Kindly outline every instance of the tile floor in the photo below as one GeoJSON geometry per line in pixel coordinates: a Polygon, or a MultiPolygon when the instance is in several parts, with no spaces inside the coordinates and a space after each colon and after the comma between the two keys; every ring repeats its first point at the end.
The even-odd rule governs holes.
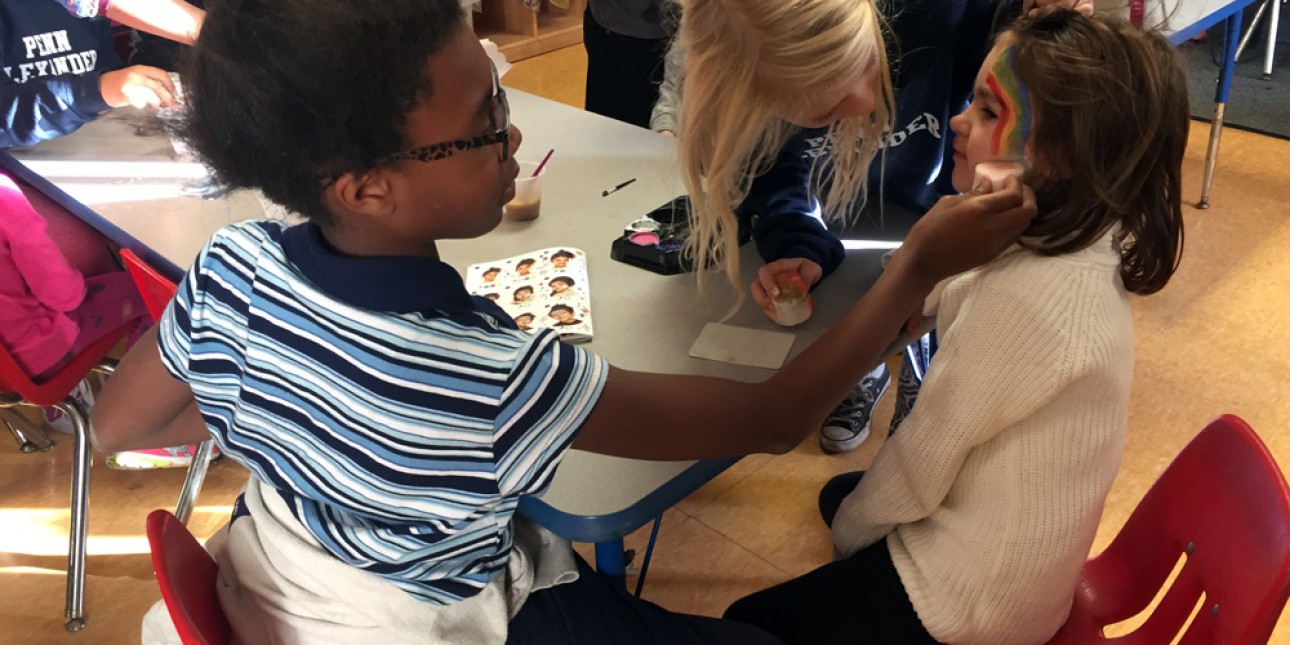
{"type": "MultiPolygon", "coordinates": [[[[1212,209],[1203,212],[1187,206],[1187,243],[1182,269],[1163,293],[1135,301],[1137,364],[1128,444],[1121,473],[1110,496],[1095,550],[1106,543],[1171,458],[1206,421],[1226,411],[1241,415],[1258,430],[1282,464],[1290,463],[1290,343],[1282,322],[1290,318],[1290,146],[1290,142],[1229,130],[1225,136],[1212,209]]],[[[148,510],[172,506],[183,479],[182,471],[117,472],[95,465],[92,481],[87,601],[89,628],[74,636],[62,632],[69,443],[48,454],[22,455],[0,437],[0,590],[0,641],[8,643],[138,643],[138,618],[158,596],[142,531],[148,510]]],[[[814,514],[817,488],[833,474],[865,466],[879,446],[878,436],[850,455],[823,456],[812,438],[785,456],[750,456],[666,514],[644,596],[669,608],[715,615],[742,595],[809,570],[830,557],[829,536],[814,514]]],[[[578,46],[516,64],[506,84],[580,107],[586,56],[578,46]]],[[[204,539],[224,522],[245,472],[229,462],[213,467],[193,521],[193,530],[204,539]]],[[[1208,129],[1199,123],[1193,129],[1185,167],[1185,200],[1196,200],[1208,129]]],[[[1290,619],[1283,620],[1272,642],[1290,644],[1290,619]]],[[[877,414],[877,427],[884,427],[892,409],[890,397],[877,414]]],[[[628,545],[642,550],[648,533],[643,530],[629,538],[628,545]]]]}

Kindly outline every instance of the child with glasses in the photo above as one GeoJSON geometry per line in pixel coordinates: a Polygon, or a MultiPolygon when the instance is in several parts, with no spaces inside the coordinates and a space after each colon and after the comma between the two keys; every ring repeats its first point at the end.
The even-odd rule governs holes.
{"type": "Polygon", "coordinates": [[[960,202],[925,219],[883,275],[840,324],[766,383],[750,384],[705,377],[646,374],[615,369],[586,349],[564,344],[550,328],[526,334],[492,301],[466,293],[460,274],[437,259],[440,240],[482,236],[497,226],[514,192],[520,132],[509,124],[505,94],[455,0],[223,0],[212,2],[184,85],[191,94],[187,139],[230,186],[256,188],[309,221],[295,226],[273,221],[242,222],[221,230],[203,248],[159,324],[124,358],[94,412],[94,440],[109,450],[211,439],[252,474],[228,524],[208,545],[220,566],[219,599],[240,642],[683,643],[776,643],[748,625],[667,612],[597,575],[562,540],[515,516],[519,496],[543,492],[569,447],[633,458],[677,460],[785,451],[806,435],[895,334],[904,316],[939,279],[987,260],[1005,248],[1030,219],[1033,207],[1020,187],[960,202]]]}

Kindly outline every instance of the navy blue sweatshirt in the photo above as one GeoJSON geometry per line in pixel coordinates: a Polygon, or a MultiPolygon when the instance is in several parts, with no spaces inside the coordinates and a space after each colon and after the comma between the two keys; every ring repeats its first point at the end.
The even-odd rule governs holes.
{"type": "Polygon", "coordinates": [[[30,145],[70,133],[110,108],[103,100],[99,87],[101,73],[119,68],[123,65],[113,49],[109,22],[104,19],[83,19],[73,15],[59,3],[48,0],[0,0],[0,56],[5,74],[0,89],[0,107],[3,111],[3,120],[0,124],[0,148],[30,145]]]}
{"type": "MultiPolygon", "coordinates": [[[[897,110],[893,130],[886,134],[884,144],[886,152],[885,177],[877,159],[869,173],[874,200],[881,180],[885,201],[924,213],[942,196],[955,193],[951,183],[953,135],[948,126],[949,118],[959,113],[970,99],[975,77],[989,49],[997,7],[1004,4],[1006,16],[1015,16],[1021,3],[990,0],[880,0],[881,8],[890,21],[895,37],[888,35],[897,110]]],[[[844,258],[842,244],[812,214],[817,203],[810,187],[810,172],[815,158],[828,153],[823,129],[803,129],[785,145],[771,169],[754,180],[750,193],[738,212],[745,217],[756,216],[752,232],[764,261],[800,257],[819,263],[827,277],[844,258]]]]}

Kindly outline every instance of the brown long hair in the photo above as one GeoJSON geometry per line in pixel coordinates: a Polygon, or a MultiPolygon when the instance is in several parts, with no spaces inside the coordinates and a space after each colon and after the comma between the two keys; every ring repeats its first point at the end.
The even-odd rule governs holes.
{"type": "Polygon", "coordinates": [[[1020,78],[1027,86],[1036,115],[1032,141],[1035,156],[1047,170],[1036,182],[1039,213],[1021,244],[1040,254],[1057,255],[1086,248],[1118,223],[1122,259],[1120,274],[1128,291],[1151,294],[1163,288],[1178,266],[1183,246],[1183,223],[1181,211],[1181,166],[1189,129],[1188,97],[1185,70],[1180,56],[1161,35],[1142,31],[1117,17],[1102,14],[1086,17],[1071,11],[1054,11],[1033,19],[1023,19],[1009,28],[1020,78]]]}

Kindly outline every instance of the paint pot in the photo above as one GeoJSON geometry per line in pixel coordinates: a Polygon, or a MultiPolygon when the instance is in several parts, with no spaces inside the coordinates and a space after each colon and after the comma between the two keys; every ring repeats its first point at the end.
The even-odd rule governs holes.
{"type": "Polygon", "coordinates": [[[657,233],[646,231],[632,233],[627,239],[634,244],[641,246],[651,246],[659,244],[660,239],[657,233]]]}

